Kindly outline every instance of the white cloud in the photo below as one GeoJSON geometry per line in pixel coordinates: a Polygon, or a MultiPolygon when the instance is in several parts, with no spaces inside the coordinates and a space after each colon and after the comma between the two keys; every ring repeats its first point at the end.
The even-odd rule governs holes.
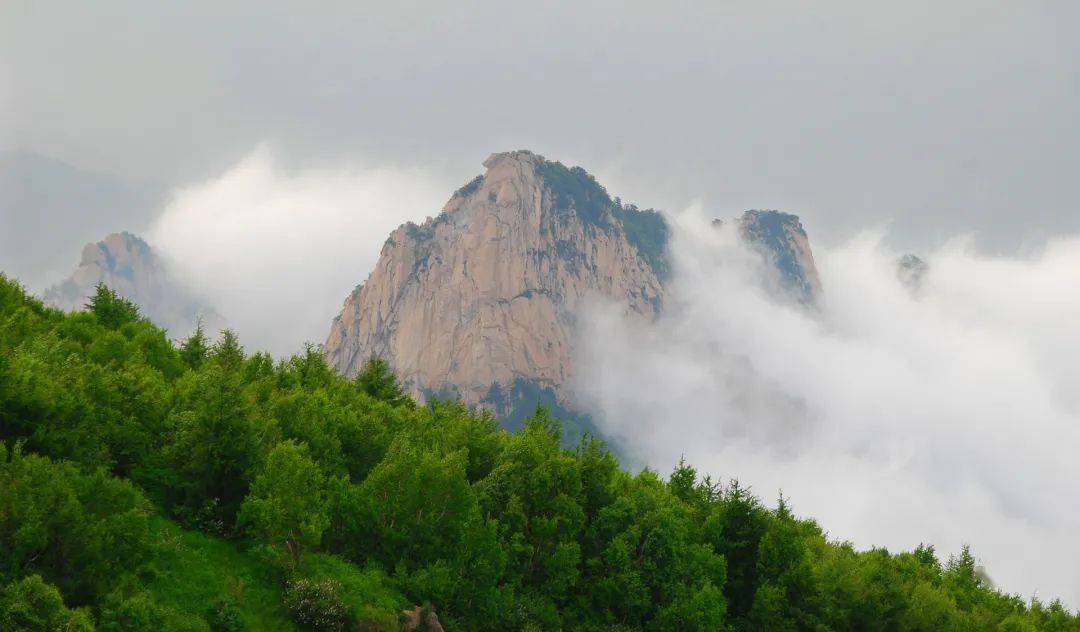
{"type": "Polygon", "coordinates": [[[916,297],[896,279],[897,254],[885,247],[879,234],[865,233],[839,247],[814,251],[825,289],[817,311],[779,304],[759,289],[761,269],[730,232],[711,230],[699,208],[693,208],[672,218],[675,225],[673,305],[657,324],[626,321],[617,309],[597,305],[586,317],[578,360],[580,397],[603,416],[604,429],[635,457],[666,472],[683,454],[703,472],[741,479],[770,501],[781,488],[801,514],[815,516],[834,538],[904,550],[926,541],[952,553],[968,542],[1002,588],[1025,595],[1061,596],[1073,605],[1080,604],[1080,503],[1075,490],[1080,477],[1080,388],[1080,238],[1060,239],[1027,258],[991,258],[976,254],[960,239],[927,256],[930,269],[916,297]]]}
{"type": "Polygon", "coordinates": [[[269,150],[262,146],[218,178],[178,189],[148,233],[148,241],[166,258],[179,278],[204,293],[206,302],[219,311],[249,350],[268,350],[279,355],[297,352],[304,342],[322,343],[347,294],[370,273],[388,234],[405,220],[419,221],[438,212],[452,187],[428,170],[375,167],[287,170],[278,165],[269,150]]]}

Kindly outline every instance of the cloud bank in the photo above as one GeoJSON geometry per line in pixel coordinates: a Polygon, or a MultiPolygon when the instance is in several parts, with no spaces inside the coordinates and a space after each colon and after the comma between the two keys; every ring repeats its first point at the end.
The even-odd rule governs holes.
{"type": "Polygon", "coordinates": [[[215,308],[241,336],[241,342],[250,350],[267,350],[279,356],[297,352],[305,342],[321,343],[347,294],[371,272],[386,236],[401,223],[437,213],[452,187],[429,170],[363,166],[342,168],[288,170],[277,163],[271,150],[261,146],[219,177],[176,190],[146,237],[168,262],[173,273],[192,288],[198,288],[204,301],[215,308]]]}
{"type": "Polygon", "coordinates": [[[672,308],[655,324],[627,320],[618,309],[598,304],[586,314],[578,357],[578,395],[603,421],[603,429],[632,457],[667,472],[683,454],[704,473],[737,478],[769,500],[782,489],[802,515],[815,516],[834,538],[900,550],[931,542],[942,552],[956,552],[967,542],[1003,589],[1025,595],[1060,596],[1073,606],[1080,603],[1080,500],[1075,491],[1080,475],[1080,387],[1080,238],[1055,240],[1031,256],[1006,258],[979,256],[966,240],[955,240],[926,257],[930,268],[916,292],[897,280],[897,253],[884,245],[881,233],[864,233],[837,248],[815,250],[825,292],[816,310],[785,304],[761,291],[763,268],[730,230],[713,230],[699,207],[674,216],[672,308]]]}

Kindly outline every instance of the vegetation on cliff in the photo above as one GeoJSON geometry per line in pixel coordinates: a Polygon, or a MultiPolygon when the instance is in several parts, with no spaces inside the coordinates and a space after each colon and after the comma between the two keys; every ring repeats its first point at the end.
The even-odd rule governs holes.
{"type": "Polygon", "coordinates": [[[491,415],[449,400],[415,404],[381,362],[372,362],[352,381],[335,374],[315,347],[279,362],[262,353],[247,354],[231,332],[213,344],[199,331],[178,346],[112,291],[100,286],[87,312],[67,313],[46,307],[0,275],[0,548],[0,630],[151,630],[398,629],[404,610],[423,604],[450,630],[570,629],[591,630],[1079,630],[1079,620],[1061,606],[999,593],[988,584],[966,549],[942,562],[931,546],[897,554],[831,541],[814,521],[795,517],[786,498],[770,509],[736,481],[720,484],[683,463],[666,478],[648,469],[632,475],[597,441],[586,438],[571,450],[560,445],[561,424],[540,409],[515,434],[501,429],[491,415]]]}
{"type": "Polygon", "coordinates": [[[613,218],[621,224],[629,241],[650,265],[659,279],[666,279],[670,271],[666,253],[669,233],[667,225],[662,215],[657,211],[650,209],[643,210],[632,204],[623,204],[618,198],[612,199],[605,188],[581,166],[567,167],[559,161],[544,160],[539,163],[538,171],[554,197],[554,208],[561,213],[575,212],[588,225],[606,226],[613,218]]]}

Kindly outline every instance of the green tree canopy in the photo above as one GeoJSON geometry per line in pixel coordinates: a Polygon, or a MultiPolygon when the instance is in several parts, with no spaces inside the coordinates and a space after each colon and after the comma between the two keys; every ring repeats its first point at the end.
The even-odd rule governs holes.
{"type": "Polygon", "coordinates": [[[328,523],[325,479],[317,464],[312,460],[305,445],[289,440],[278,444],[268,455],[264,467],[252,485],[250,493],[244,501],[239,516],[239,522],[248,526],[257,537],[285,551],[289,561],[294,565],[299,563],[304,550],[319,543],[328,523]]]}

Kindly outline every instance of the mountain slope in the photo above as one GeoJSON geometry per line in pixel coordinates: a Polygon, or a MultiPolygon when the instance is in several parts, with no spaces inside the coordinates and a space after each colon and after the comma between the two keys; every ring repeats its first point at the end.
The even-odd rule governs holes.
{"type": "MultiPolygon", "coordinates": [[[[649,468],[633,474],[596,440],[563,449],[558,424],[541,411],[519,433],[502,432],[488,415],[450,401],[425,408],[402,396],[395,378],[383,370],[362,384],[335,374],[313,348],[276,364],[260,353],[246,355],[233,338],[213,346],[175,345],[153,324],[103,299],[88,314],[57,314],[0,274],[0,544],[0,630],[106,630],[421,630],[417,615],[434,610],[448,630],[1079,630],[1077,619],[1061,605],[1005,594],[993,588],[966,547],[945,562],[930,545],[902,554],[833,541],[815,521],[796,517],[786,496],[771,509],[734,479],[728,486],[682,462],[665,478],[649,468]]],[[[1018,556],[1039,544],[1020,538],[1018,556]]]]}

